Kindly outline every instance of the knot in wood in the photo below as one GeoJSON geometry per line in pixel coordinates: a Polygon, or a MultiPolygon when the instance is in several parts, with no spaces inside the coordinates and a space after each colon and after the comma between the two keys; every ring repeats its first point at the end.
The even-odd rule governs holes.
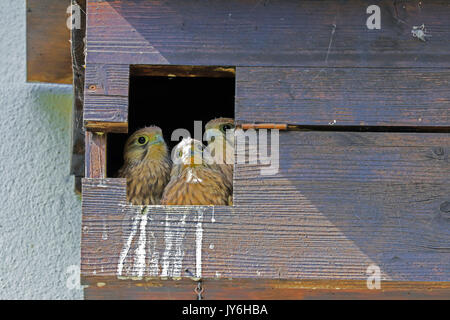
{"type": "MultiPolygon", "coordinates": [[[[443,202],[440,206],[440,211],[444,213],[450,213],[450,202],[448,201],[443,202]]],[[[450,219],[450,216],[449,217],[450,219]]]]}
{"type": "Polygon", "coordinates": [[[433,151],[437,157],[438,155],[439,157],[444,155],[445,153],[444,149],[441,147],[437,147],[433,149],[433,151]]]}

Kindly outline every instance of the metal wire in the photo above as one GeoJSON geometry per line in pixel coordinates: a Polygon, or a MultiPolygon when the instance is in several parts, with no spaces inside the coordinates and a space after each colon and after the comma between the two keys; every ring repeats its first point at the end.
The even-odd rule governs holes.
{"type": "Polygon", "coordinates": [[[203,298],[202,294],[204,291],[204,287],[203,289],[201,281],[198,281],[197,286],[194,290],[194,292],[195,292],[197,296],[197,300],[202,300],[203,298]]]}
{"type": "MultiPolygon", "coordinates": [[[[197,286],[195,287],[194,291],[196,295],[197,300],[203,300],[203,296],[202,295],[204,291],[204,288],[203,288],[201,279],[197,278],[197,279],[193,281],[195,281],[197,282],[197,286]]],[[[185,271],[190,277],[195,279],[194,275],[189,269],[185,269],[185,271]]]]}

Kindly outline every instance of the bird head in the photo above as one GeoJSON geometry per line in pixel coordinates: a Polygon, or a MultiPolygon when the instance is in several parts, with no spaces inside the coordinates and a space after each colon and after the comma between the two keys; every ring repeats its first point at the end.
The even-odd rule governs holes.
{"type": "Polygon", "coordinates": [[[205,166],[212,163],[210,154],[201,142],[197,140],[190,138],[184,138],[174,149],[172,153],[172,159],[174,166],[178,166],[182,168],[190,167],[205,166]]]}
{"type": "MultiPolygon", "coordinates": [[[[234,119],[230,118],[217,118],[208,122],[205,127],[205,139],[209,141],[210,141],[213,136],[216,138],[216,137],[221,136],[225,138],[226,138],[226,135],[227,131],[232,130],[235,128],[234,119]]],[[[227,141],[231,144],[233,144],[233,142],[231,141],[227,141]]]]}
{"type": "Polygon", "coordinates": [[[234,128],[235,130],[234,120],[231,118],[218,118],[210,121],[206,124],[205,129],[206,129],[204,138],[208,143],[208,148],[209,152],[214,156],[215,162],[221,164],[225,162],[228,163],[233,162],[234,150],[234,128]]]}
{"type": "Polygon", "coordinates": [[[159,160],[167,156],[167,147],[165,142],[163,136],[162,132],[160,128],[155,126],[146,127],[136,131],[129,137],[125,145],[124,154],[124,158],[126,162],[140,162],[146,160],[159,160]]]}

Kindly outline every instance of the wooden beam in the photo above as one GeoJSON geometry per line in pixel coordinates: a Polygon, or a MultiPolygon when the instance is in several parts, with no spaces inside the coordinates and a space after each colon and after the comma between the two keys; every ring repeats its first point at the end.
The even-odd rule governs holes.
{"type": "Polygon", "coordinates": [[[130,68],[128,65],[89,64],[86,69],[85,87],[84,120],[84,124],[87,130],[93,131],[120,132],[127,132],[128,128],[128,100],[130,68]]]}
{"type": "Polygon", "coordinates": [[[88,5],[88,63],[133,64],[243,66],[388,67],[450,67],[448,56],[450,40],[448,20],[450,5],[447,0],[415,1],[400,0],[395,2],[388,0],[376,1],[381,10],[381,30],[369,30],[366,25],[367,9],[374,2],[369,0],[335,1],[305,1],[297,2],[281,0],[275,1],[214,1],[207,3],[181,0],[157,1],[135,0],[131,6],[128,1],[118,0],[111,1],[89,0],[88,5]],[[433,38],[425,42],[413,37],[411,32],[414,27],[424,24],[433,38]]]}
{"type": "Polygon", "coordinates": [[[72,84],[72,65],[70,45],[70,31],[66,24],[69,17],[67,10],[72,0],[27,0],[27,82],[46,82],[53,83],[72,84]]]}
{"type": "MultiPolygon", "coordinates": [[[[369,290],[365,281],[347,280],[348,281],[326,280],[288,281],[284,280],[247,280],[243,279],[235,280],[224,279],[220,280],[214,279],[201,281],[203,290],[202,297],[207,300],[254,300],[327,299],[438,299],[447,300],[450,293],[450,284],[438,282],[395,282],[389,281],[380,283],[382,288],[369,290]]],[[[155,279],[143,280],[121,280],[114,277],[92,277],[82,282],[87,286],[83,292],[86,300],[109,299],[142,299],[149,300],[153,299],[160,300],[170,299],[177,300],[196,300],[194,290],[196,283],[190,279],[178,280],[159,280],[155,279]]]]}
{"type": "Polygon", "coordinates": [[[211,66],[187,66],[165,65],[131,65],[131,76],[148,77],[146,76],[157,77],[197,77],[220,78],[235,78],[235,67],[211,66]]]}
{"type": "Polygon", "coordinates": [[[80,14],[81,20],[79,29],[73,27],[71,34],[72,67],[73,69],[73,90],[74,96],[72,114],[72,127],[71,146],[72,152],[70,173],[75,176],[75,191],[81,194],[81,177],[84,177],[85,163],[85,135],[83,123],[84,88],[85,68],[85,47],[86,25],[86,17],[85,13],[86,9],[86,0],[72,0],[73,6],[78,5],[80,9],[80,14]]]}
{"type": "Polygon", "coordinates": [[[450,89],[450,69],[418,68],[403,69],[389,68],[320,68],[238,67],[236,78],[236,121],[240,123],[269,121],[297,125],[344,126],[386,126],[397,127],[402,126],[417,127],[450,128],[450,89]]]}
{"type": "Polygon", "coordinates": [[[95,96],[101,96],[103,95],[128,97],[129,85],[130,67],[126,65],[91,64],[86,65],[86,74],[85,85],[86,95],[95,96]]]}

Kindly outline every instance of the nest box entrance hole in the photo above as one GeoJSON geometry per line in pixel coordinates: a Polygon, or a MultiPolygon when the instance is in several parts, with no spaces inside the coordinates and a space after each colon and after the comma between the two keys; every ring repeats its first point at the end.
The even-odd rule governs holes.
{"type": "Polygon", "coordinates": [[[170,151],[180,141],[171,141],[172,132],[179,128],[187,129],[193,138],[194,134],[194,121],[202,121],[202,133],[207,122],[214,118],[223,117],[234,118],[235,88],[235,69],[231,67],[204,67],[182,66],[132,66],[130,72],[128,123],[128,134],[109,133],[107,141],[107,177],[114,177],[119,169],[123,164],[123,151],[126,140],[133,132],[146,126],[155,125],[161,128],[166,142],[170,151]]]}

